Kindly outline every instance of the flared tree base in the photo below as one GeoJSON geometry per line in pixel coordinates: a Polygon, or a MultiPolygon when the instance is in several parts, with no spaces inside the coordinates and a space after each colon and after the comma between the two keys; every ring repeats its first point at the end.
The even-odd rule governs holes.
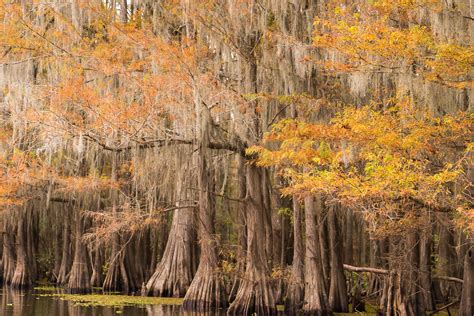
{"type": "Polygon", "coordinates": [[[228,315],[249,315],[253,314],[262,315],[276,315],[277,311],[273,292],[265,275],[261,272],[254,271],[246,274],[246,277],[240,282],[240,286],[235,299],[229,308],[228,315]]]}
{"type": "Polygon", "coordinates": [[[183,304],[183,310],[192,311],[204,312],[227,308],[228,304],[226,298],[224,285],[218,273],[210,266],[205,264],[203,267],[200,266],[185,296],[183,304]]]}

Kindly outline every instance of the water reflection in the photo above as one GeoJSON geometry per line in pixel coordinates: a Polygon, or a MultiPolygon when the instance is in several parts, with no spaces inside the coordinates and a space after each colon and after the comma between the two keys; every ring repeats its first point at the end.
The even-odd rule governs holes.
{"type": "MultiPolygon", "coordinates": [[[[181,316],[226,315],[223,311],[219,313],[214,312],[208,314],[183,312],[179,306],[150,305],[142,307],[133,307],[129,306],[121,307],[104,307],[100,306],[88,307],[75,305],[74,302],[64,300],[59,297],[44,296],[44,294],[51,294],[55,292],[47,293],[33,290],[22,292],[17,291],[7,288],[3,288],[0,293],[1,297],[0,315],[7,316],[28,316],[32,315],[39,316],[115,316],[119,315],[134,316],[150,315],[159,316],[183,315],[181,316]]],[[[58,290],[57,294],[61,293],[58,290]]]]}

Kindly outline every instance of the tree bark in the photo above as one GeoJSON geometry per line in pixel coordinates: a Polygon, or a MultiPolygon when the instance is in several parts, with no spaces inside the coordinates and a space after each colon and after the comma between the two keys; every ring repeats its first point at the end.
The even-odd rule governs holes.
{"type": "Polygon", "coordinates": [[[303,233],[302,209],[299,202],[296,197],[293,197],[293,227],[294,231],[293,248],[293,257],[291,269],[291,276],[288,283],[287,293],[285,303],[285,311],[290,314],[295,314],[302,309],[304,302],[304,256],[303,233]]]}
{"type": "Polygon", "coordinates": [[[261,250],[262,245],[265,245],[264,211],[263,200],[264,202],[263,191],[262,170],[254,165],[247,165],[246,173],[248,206],[247,207],[247,241],[246,266],[244,276],[240,283],[239,289],[235,299],[228,310],[228,314],[250,314],[255,313],[259,315],[274,315],[277,311],[273,292],[268,279],[269,270],[267,264],[266,252],[261,250]]]}
{"type": "Polygon", "coordinates": [[[209,139],[210,112],[202,104],[197,86],[195,86],[194,91],[197,122],[196,130],[198,141],[195,158],[198,174],[197,178],[199,207],[198,208],[198,233],[200,244],[200,259],[198,269],[188,290],[184,299],[183,305],[183,309],[194,311],[208,311],[226,307],[227,303],[224,286],[219,272],[217,251],[218,245],[214,230],[215,224],[215,203],[213,194],[214,190],[214,185],[212,184],[211,167],[208,165],[206,152],[209,139]]]}
{"type": "Polygon", "coordinates": [[[331,263],[330,274],[329,305],[333,312],[348,312],[348,302],[346,280],[343,267],[342,255],[343,253],[342,243],[340,227],[336,212],[336,207],[332,205],[329,209],[328,219],[331,260],[330,258],[331,263]]]}
{"type": "Polygon", "coordinates": [[[64,211],[64,216],[62,238],[62,249],[60,269],[59,270],[57,280],[57,284],[61,286],[67,284],[69,279],[71,264],[71,230],[70,215],[66,208],[64,211]]]}
{"type": "Polygon", "coordinates": [[[91,279],[88,260],[87,248],[82,239],[84,228],[84,223],[79,209],[75,209],[75,250],[73,262],[67,287],[68,291],[73,294],[81,294],[90,293],[92,289],[90,281],[91,279]]]}
{"type": "Polygon", "coordinates": [[[27,206],[25,206],[23,210],[19,210],[18,215],[18,223],[16,245],[16,264],[14,273],[12,279],[11,283],[11,287],[15,289],[24,289],[30,287],[33,283],[33,277],[31,269],[29,262],[27,250],[27,244],[28,240],[27,235],[28,234],[27,230],[28,226],[27,219],[27,206]]]}
{"type": "Polygon", "coordinates": [[[305,198],[305,214],[306,236],[305,259],[305,274],[304,278],[305,282],[305,303],[303,307],[304,313],[315,315],[331,315],[332,313],[329,308],[329,306],[325,283],[323,279],[323,268],[321,265],[321,252],[319,239],[318,224],[319,223],[318,216],[322,211],[322,200],[317,196],[315,204],[314,197],[310,196],[305,198]]]}
{"type": "Polygon", "coordinates": [[[92,287],[101,287],[103,284],[103,279],[102,267],[104,263],[103,256],[103,252],[102,248],[99,244],[98,241],[94,246],[93,256],[92,271],[91,280],[90,282],[92,287]]]}
{"type": "MultiPolygon", "coordinates": [[[[241,203],[239,203],[237,214],[237,239],[238,241],[236,253],[236,264],[235,275],[230,292],[229,297],[229,303],[236,299],[235,298],[240,285],[240,281],[243,277],[245,271],[246,261],[247,237],[247,233],[246,220],[247,216],[246,211],[246,207],[241,203]]],[[[237,158],[238,160],[238,175],[239,199],[243,201],[246,196],[246,175],[244,159],[240,154],[237,158]]]]}
{"type": "Polygon", "coordinates": [[[462,293],[460,306],[458,315],[463,316],[470,316],[474,315],[474,247],[471,247],[466,253],[464,261],[464,272],[462,293]]]}
{"type": "Polygon", "coordinates": [[[432,311],[436,309],[436,306],[434,302],[434,297],[432,289],[432,266],[431,259],[432,237],[431,229],[421,233],[420,242],[420,264],[419,262],[420,279],[421,303],[424,309],[432,311]]]}
{"type": "Polygon", "coordinates": [[[4,222],[3,247],[2,259],[3,271],[3,280],[4,284],[9,285],[11,284],[15,271],[16,263],[15,241],[15,237],[17,229],[17,225],[13,225],[13,212],[9,211],[2,215],[5,217],[4,222]]]}
{"type": "Polygon", "coordinates": [[[396,242],[393,239],[391,246],[392,256],[391,260],[389,278],[385,285],[383,299],[384,299],[381,313],[388,316],[397,315],[403,316],[420,315],[424,315],[428,308],[423,304],[423,300],[420,289],[419,262],[419,235],[415,232],[409,232],[407,237],[400,239],[396,242]]]}
{"type": "MultiPolygon", "coordinates": [[[[194,248],[194,241],[195,237],[194,226],[194,218],[192,208],[180,208],[190,202],[176,202],[179,209],[173,210],[173,217],[168,239],[166,245],[161,261],[156,267],[155,271],[146,284],[146,295],[165,297],[184,297],[193,278],[195,272],[194,263],[196,260],[194,248]]],[[[184,189],[186,184],[185,180],[186,178],[185,172],[178,173],[177,186],[177,195],[178,199],[187,200],[190,196],[188,191],[184,189]]]]}
{"type": "MultiPolygon", "coordinates": [[[[446,214],[438,214],[439,224],[439,259],[437,268],[438,274],[445,276],[457,277],[461,277],[458,273],[458,257],[455,250],[455,233],[452,227],[452,223],[446,214]]],[[[444,302],[448,302],[459,297],[460,293],[460,288],[458,285],[451,282],[440,282],[439,284],[444,302]]]]}

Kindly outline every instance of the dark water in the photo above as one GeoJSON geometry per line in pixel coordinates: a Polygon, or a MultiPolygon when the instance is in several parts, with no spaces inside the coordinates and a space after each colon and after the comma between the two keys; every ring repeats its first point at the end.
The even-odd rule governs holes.
{"type": "MultiPolygon", "coordinates": [[[[88,316],[118,316],[122,315],[131,316],[136,316],[155,315],[159,316],[180,315],[205,315],[201,313],[184,313],[179,306],[170,306],[152,305],[141,307],[132,307],[128,306],[122,307],[105,307],[97,306],[91,307],[77,306],[74,302],[63,300],[59,297],[43,296],[48,293],[34,290],[23,292],[14,291],[7,288],[3,288],[0,293],[1,297],[0,316],[88,316]]],[[[226,315],[224,312],[219,313],[214,312],[206,315],[226,315]]]]}

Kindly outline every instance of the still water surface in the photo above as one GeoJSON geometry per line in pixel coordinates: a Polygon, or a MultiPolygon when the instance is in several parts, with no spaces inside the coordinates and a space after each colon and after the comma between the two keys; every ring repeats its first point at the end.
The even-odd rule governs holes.
{"type": "MultiPolygon", "coordinates": [[[[191,313],[183,312],[179,306],[150,305],[139,307],[126,306],[124,307],[110,307],[92,306],[94,307],[77,306],[74,302],[64,300],[59,297],[45,296],[46,293],[42,291],[32,290],[20,293],[7,288],[3,288],[0,293],[1,298],[0,313],[1,316],[118,316],[122,315],[127,316],[146,316],[151,315],[164,316],[177,315],[181,316],[196,315],[205,315],[201,313],[191,313]]],[[[226,313],[217,313],[213,312],[212,315],[222,316],[226,313]]]]}

